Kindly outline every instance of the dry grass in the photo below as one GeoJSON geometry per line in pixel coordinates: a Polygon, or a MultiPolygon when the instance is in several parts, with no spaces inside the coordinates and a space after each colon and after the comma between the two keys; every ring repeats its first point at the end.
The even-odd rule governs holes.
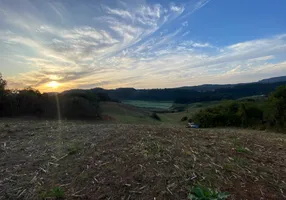
{"type": "Polygon", "coordinates": [[[231,129],[200,129],[192,130],[176,127],[171,127],[140,125],[96,124],[81,122],[64,122],[60,124],[55,121],[0,121],[0,199],[30,199],[51,198],[46,195],[52,192],[62,195],[62,191],[66,199],[177,199],[187,199],[188,188],[194,185],[201,185],[231,193],[230,199],[282,199],[286,197],[286,135],[254,131],[231,129]]]}

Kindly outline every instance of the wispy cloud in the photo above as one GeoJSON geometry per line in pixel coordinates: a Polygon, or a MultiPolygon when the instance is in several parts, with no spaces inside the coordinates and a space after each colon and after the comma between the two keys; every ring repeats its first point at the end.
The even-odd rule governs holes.
{"type": "MultiPolygon", "coordinates": [[[[50,81],[55,80],[63,84],[61,90],[77,87],[81,88],[100,87],[112,88],[117,87],[135,87],[139,88],[168,87],[206,83],[228,82],[250,80],[264,76],[268,73],[279,73],[286,69],[285,59],[279,59],[286,50],[286,35],[281,35],[242,42],[225,46],[213,44],[209,41],[192,38],[191,24],[187,20],[192,14],[205,6],[210,1],[204,0],[197,0],[187,3],[177,4],[173,3],[163,4],[155,3],[151,4],[134,2],[115,1],[117,5],[103,2],[95,3],[77,4],[73,1],[63,2],[48,1],[44,3],[23,3],[16,9],[13,4],[8,2],[0,3],[0,14],[3,18],[3,23],[0,23],[0,50],[5,49],[5,54],[0,53],[1,59],[13,62],[19,62],[31,70],[25,73],[19,73],[15,70],[8,80],[11,87],[33,86],[44,91],[48,90],[45,85],[50,81]],[[247,72],[249,78],[242,78],[247,72]]],[[[5,71],[13,70],[13,65],[10,69],[6,66],[5,71]]]]}

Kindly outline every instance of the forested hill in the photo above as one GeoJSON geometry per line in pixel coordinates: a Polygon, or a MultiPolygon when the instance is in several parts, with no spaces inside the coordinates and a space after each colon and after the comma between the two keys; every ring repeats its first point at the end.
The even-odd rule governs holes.
{"type": "Polygon", "coordinates": [[[265,79],[260,80],[259,82],[262,83],[270,83],[281,82],[286,81],[286,76],[279,76],[281,77],[276,77],[265,79]]]}
{"type": "Polygon", "coordinates": [[[286,81],[282,82],[266,83],[260,82],[239,84],[229,85],[205,85],[189,87],[174,88],[164,89],[142,89],[126,88],[122,88],[107,90],[100,88],[96,88],[89,90],[98,93],[106,93],[111,99],[118,100],[135,100],[158,101],[174,101],[177,103],[188,103],[208,101],[216,101],[226,99],[237,99],[242,97],[258,95],[267,95],[271,92],[275,90],[276,87],[282,85],[286,85],[286,81]]]}

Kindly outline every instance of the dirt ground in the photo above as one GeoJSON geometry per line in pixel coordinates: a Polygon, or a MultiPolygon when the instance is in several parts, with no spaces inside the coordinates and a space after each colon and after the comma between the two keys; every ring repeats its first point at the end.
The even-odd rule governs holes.
{"type": "Polygon", "coordinates": [[[51,191],[60,190],[65,199],[108,199],[112,200],[151,199],[187,199],[189,188],[195,185],[201,185],[231,194],[230,199],[263,199],[268,200],[275,199],[286,199],[286,135],[274,133],[235,129],[188,129],[177,127],[172,127],[141,125],[107,124],[98,124],[90,122],[27,121],[13,120],[1,120],[0,125],[0,199],[52,199],[51,191]]]}

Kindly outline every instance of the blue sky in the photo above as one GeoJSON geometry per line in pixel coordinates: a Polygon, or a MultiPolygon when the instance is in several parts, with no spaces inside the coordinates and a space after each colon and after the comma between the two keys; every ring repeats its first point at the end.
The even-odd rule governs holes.
{"type": "Polygon", "coordinates": [[[72,88],[91,88],[95,87],[112,88],[124,87],[147,88],[159,88],[216,83],[233,83],[254,81],[268,77],[286,75],[286,0],[201,0],[179,1],[113,0],[82,1],[74,0],[0,0],[0,71],[8,82],[10,88],[19,88],[31,86],[43,91],[51,91],[56,89],[48,87],[53,80],[61,85],[56,90],[60,91],[72,88]]]}

